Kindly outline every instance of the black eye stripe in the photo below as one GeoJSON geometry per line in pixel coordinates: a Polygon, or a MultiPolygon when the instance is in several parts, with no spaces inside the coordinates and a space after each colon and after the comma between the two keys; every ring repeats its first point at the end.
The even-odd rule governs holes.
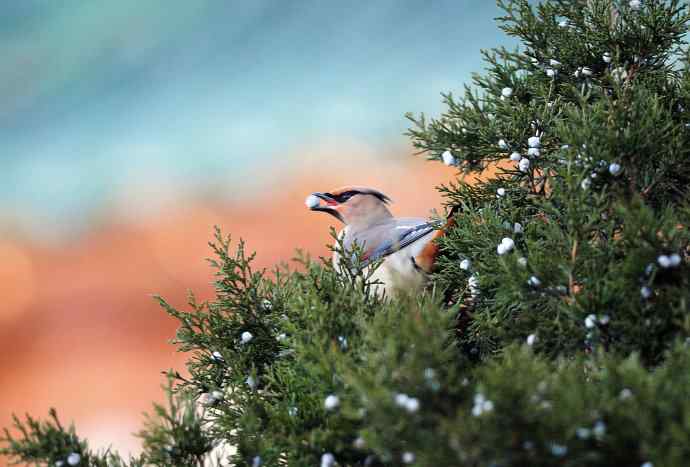
{"type": "Polygon", "coordinates": [[[355,195],[360,194],[360,192],[356,191],[349,191],[342,193],[335,198],[339,202],[345,202],[355,195]]]}

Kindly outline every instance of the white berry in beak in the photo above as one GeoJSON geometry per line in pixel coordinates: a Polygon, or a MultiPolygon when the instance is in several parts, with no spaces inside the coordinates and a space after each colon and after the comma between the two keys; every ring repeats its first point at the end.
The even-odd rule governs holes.
{"type": "Polygon", "coordinates": [[[313,195],[308,195],[305,201],[305,203],[306,207],[310,209],[319,206],[320,202],[319,198],[313,195]]]}

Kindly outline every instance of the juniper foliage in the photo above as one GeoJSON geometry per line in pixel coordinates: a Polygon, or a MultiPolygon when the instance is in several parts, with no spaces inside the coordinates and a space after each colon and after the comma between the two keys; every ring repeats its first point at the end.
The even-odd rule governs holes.
{"type": "Polygon", "coordinates": [[[90,450],[86,441],[78,437],[73,426],[65,428],[60,421],[55,409],[50,409],[48,421],[39,421],[27,414],[24,420],[14,415],[14,427],[20,436],[13,435],[9,429],[5,428],[2,440],[6,446],[0,449],[0,454],[10,456],[19,462],[32,463],[36,465],[47,465],[59,467],[71,465],[84,465],[96,467],[137,467],[143,465],[136,459],[131,459],[127,463],[119,455],[108,450],[98,453],[90,450]]]}
{"type": "Polygon", "coordinates": [[[441,189],[457,223],[440,242],[442,253],[426,294],[383,299],[374,293],[371,275],[361,271],[361,252],[341,252],[342,265],[298,255],[296,269],[254,270],[243,241],[235,246],[217,230],[213,244],[217,299],[200,304],[190,295],[189,311],[178,310],[160,298],[162,308],[181,323],[174,342],[189,355],[188,378],[174,372],[168,410],[158,406],[142,432],[144,452],[127,463],[112,454],[92,455],[84,442],[57,422],[18,421],[21,437],[5,432],[3,453],[25,462],[53,465],[73,452],[81,453],[81,465],[301,465],[628,466],[684,466],[690,456],[690,313],[688,161],[690,80],[685,37],[690,17],[683,1],[545,0],[537,5],[526,0],[499,1],[505,12],[498,25],[522,44],[517,50],[496,49],[485,53],[487,68],[460,97],[445,94],[446,112],[438,118],[410,115],[412,143],[430,158],[456,164],[461,176],[441,189]]]}

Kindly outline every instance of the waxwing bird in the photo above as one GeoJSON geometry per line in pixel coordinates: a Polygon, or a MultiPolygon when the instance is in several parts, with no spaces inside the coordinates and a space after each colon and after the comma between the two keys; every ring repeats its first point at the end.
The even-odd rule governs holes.
{"type": "MultiPolygon", "coordinates": [[[[327,192],[314,192],[306,198],[306,206],[313,211],[326,212],[346,225],[338,234],[346,250],[350,250],[355,243],[362,248],[364,267],[373,262],[382,258],[382,264],[371,277],[383,283],[383,289],[377,289],[378,294],[384,292],[389,296],[395,295],[397,290],[413,291],[421,289],[427,281],[427,276],[433,269],[438,252],[438,246],[434,240],[445,233],[450,224],[441,229],[438,223],[422,218],[395,218],[386,206],[392,201],[388,196],[372,188],[353,186],[348,186],[327,192]]],[[[334,252],[333,261],[335,267],[340,268],[340,257],[338,252],[334,252]]]]}

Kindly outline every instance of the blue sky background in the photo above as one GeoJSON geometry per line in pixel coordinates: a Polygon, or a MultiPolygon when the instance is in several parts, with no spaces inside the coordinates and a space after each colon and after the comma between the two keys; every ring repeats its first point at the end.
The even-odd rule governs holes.
{"type": "Polygon", "coordinates": [[[302,1],[121,0],[106,3],[83,0],[6,0],[0,4],[0,167],[0,229],[18,229],[42,237],[48,232],[68,233],[88,227],[126,191],[130,203],[155,205],[164,188],[188,196],[208,191],[208,187],[228,187],[227,197],[247,186],[256,172],[268,169],[303,148],[325,141],[361,142],[380,151],[406,143],[404,113],[408,111],[436,114],[441,111],[440,91],[458,91],[474,71],[481,71],[480,49],[513,44],[492,21],[500,13],[492,0],[441,0],[425,2],[407,0],[345,1],[306,0],[302,1]]]}

